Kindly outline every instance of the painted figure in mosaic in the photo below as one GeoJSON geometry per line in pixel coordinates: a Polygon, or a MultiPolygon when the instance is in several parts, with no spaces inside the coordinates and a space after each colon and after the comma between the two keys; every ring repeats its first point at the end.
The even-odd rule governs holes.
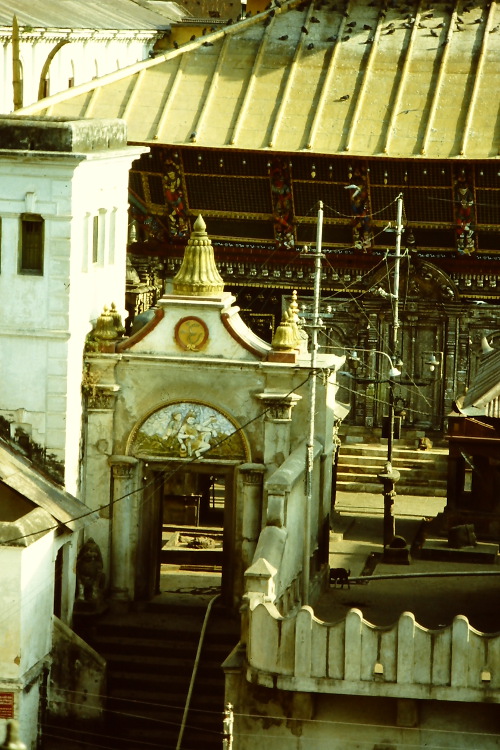
{"type": "Polygon", "coordinates": [[[161,408],[146,418],[137,431],[131,447],[132,454],[137,451],[151,455],[160,455],[179,458],[199,457],[210,450],[210,458],[221,458],[235,460],[246,458],[246,453],[241,432],[230,422],[226,416],[206,405],[192,402],[178,402],[161,408]]]}
{"type": "Polygon", "coordinates": [[[210,438],[217,435],[216,420],[215,416],[210,417],[202,423],[196,423],[196,414],[189,411],[177,435],[178,440],[180,444],[180,456],[192,456],[193,454],[197,456],[211,448],[210,438]]]}
{"type": "Polygon", "coordinates": [[[274,227],[276,243],[280,246],[289,248],[294,246],[293,220],[293,210],[289,171],[288,166],[279,159],[275,159],[272,164],[270,173],[271,181],[271,188],[273,203],[273,211],[274,227]]]}
{"type": "Polygon", "coordinates": [[[185,209],[183,193],[179,166],[173,158],[169,156],[165,161],[165,172],[163,176],[163,187],[166,205],[170,236],[175,237],[181,237],[186,235],[188,230],[188,223],[185,209]]]}
{"type": "Polygon", "coordinates": [[[470,254],[475,250],[474,233],[474,200],[472,191],[464,174],[462,173],[455,182],[455,216],[457,247],[458,254],[470,254]]]}
{"type": "Polygon", "coordinates": [[[172,449],[173,448],[178,445],[178,434],[181,428],[182,424],[182,413],[177,411],[173,413],[170,420],[167,425],[165,432],[165,438],[168,448],[172,449]]]}
{"type": "Polygon", "coordinates": [[[366,253],[371,249],[372,243],[371,221],[368,213],[369,209],[368,202],[368,192],[366,182],[366,176],[361,168],[356,168],[353,173],[349,173],[349,183],[345,188],[350,194],[353,233],[353,240],[355,249],[366,253]]]}

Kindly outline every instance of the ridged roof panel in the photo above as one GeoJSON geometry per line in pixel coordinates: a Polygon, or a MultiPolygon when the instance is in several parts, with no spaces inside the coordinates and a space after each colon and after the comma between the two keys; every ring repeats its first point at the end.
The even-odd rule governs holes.
{"type": "Polygon", "coordinates": [[[419,157],[443,159],[458,157],[481,159],[498,157],[500,142],[500,10],[497,3],[461,2],[457,5],[417,3],[387,7],[372,0],[339,4],[321,0],[315,4],[292,1],[199,38],[150,61],[146,61],[27,109],[30,113],[50,105],[47,114],[82,114],[90,88],[100,88],[102,104],[91,115],[106,117],[124,116],[129,124],[129,139],[141,143],[195,144],[211,148],[272,149],[277,151],[410,158],[419,157]]]}
{"type": "MultiPolygon", "coordinates": [[[[0,27],[10,27],[15,14],[20,27],[59,29],[97,29],[130,30],[163,29],[169,27],[169,20],[165,15],[165,3],[161,3],[162,9],[161,14],[130,0],[107,0],[103,2],[96,0],[86,0],[82,3],[78,0],[46,0],[35,2],[31,0],[0,0],[0,27]]],[[[179,15],[175,10],[175,4],[172,4],[173,10],[170,14],[171,20],[179,15]]]]}

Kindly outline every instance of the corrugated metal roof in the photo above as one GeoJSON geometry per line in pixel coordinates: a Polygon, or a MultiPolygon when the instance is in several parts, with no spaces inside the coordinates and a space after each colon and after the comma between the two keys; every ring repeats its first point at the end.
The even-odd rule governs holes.
{"type": "MultiPolygon", "coordinates": [[[[12,25],[13,15],[16,15],[20,27],[27,26],[35,28],[63,29],[96,29],[131,30],[164,29],[170,25],[165,17],[165,3],[161,3],[162,12],[155,12],[149,8],[143,7],[132,0],[108,0],[104,2],[97,0],[45,0],[37,2],[30,0],[0,0],[0,26],[8,27],[12,25]]],[[[172,18],[178,17],[173,11],[172,18]]]]}
{"type": "Polygon", "coordinates": [[[37,471],[29,462],[13,452],[3,441],[0,445],[0,481],[21,494],[47,512],[59,522],[73,530],[77,530],[94,521],[98,520],[99,516],[98,512],[92,510],[68,493],[54,484],[37,471]]]}
{"type": "MultiPolygon", "coordinates": [[[[498,158],[500,143],[499,93],[500,89],[500,10],[496,2],[471,2],[454,6],[440,2],[399,5],[371,0],[336,5],[330,0],[292,1],[199,38],[156,58],[53,98],[47,115],[86,116],[93,88],[98,95],[92,97],[92,117],[125,117],[130,141],[141,143],[192,144],[211,148],[272,149],[276,151],[440,159],[463,157],[473,159],[498,158]]],[[[34,112],[48,106],[40,103],[23,111],[34,112]]]]}

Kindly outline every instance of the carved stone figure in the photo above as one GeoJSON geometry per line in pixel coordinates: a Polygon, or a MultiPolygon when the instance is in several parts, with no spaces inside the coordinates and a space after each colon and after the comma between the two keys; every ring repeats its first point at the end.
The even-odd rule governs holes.
{"type": "Polygon", "coordinates": [[[105,580],[102,555],[99,547],[93,539],[90,537],[82,547],[78,555],[76,567],[76,579],[77,583],[76,602],[84,604],[85,609],[89,609],[96,610],[100,608],[103,597],[105,580]]]}

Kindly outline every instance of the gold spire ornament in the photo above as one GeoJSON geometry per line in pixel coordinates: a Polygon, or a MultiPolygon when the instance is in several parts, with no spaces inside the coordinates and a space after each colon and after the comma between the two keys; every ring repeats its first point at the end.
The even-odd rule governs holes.
{"type": "Polygon", "coordinates": [[[92,336],[100,342],[105,342],[112,341],[118,338],[118,337],[112,313],[108,307],[104,306],[103,311],[97,320],[92,336]]]}
{"type": "Polygon", "coordinates": [[[278,326],[274,334],[271,345],[274,351],[291,352],[295,350],[298,344],[296,332],[289,312],[285,311],[281,322],[278,326]]]}
{"type": "Polygon", "coordinates": [[[224,282],[218,271],[215,262],[214,253],[211,241],[207,234],[205,223],[200,213],[196,220],[190,238],[186,247],[182,264],[173,281],[173,290],[174,294],[194,296],[209,296],[223,293],[224,287],[224,282]]]}

